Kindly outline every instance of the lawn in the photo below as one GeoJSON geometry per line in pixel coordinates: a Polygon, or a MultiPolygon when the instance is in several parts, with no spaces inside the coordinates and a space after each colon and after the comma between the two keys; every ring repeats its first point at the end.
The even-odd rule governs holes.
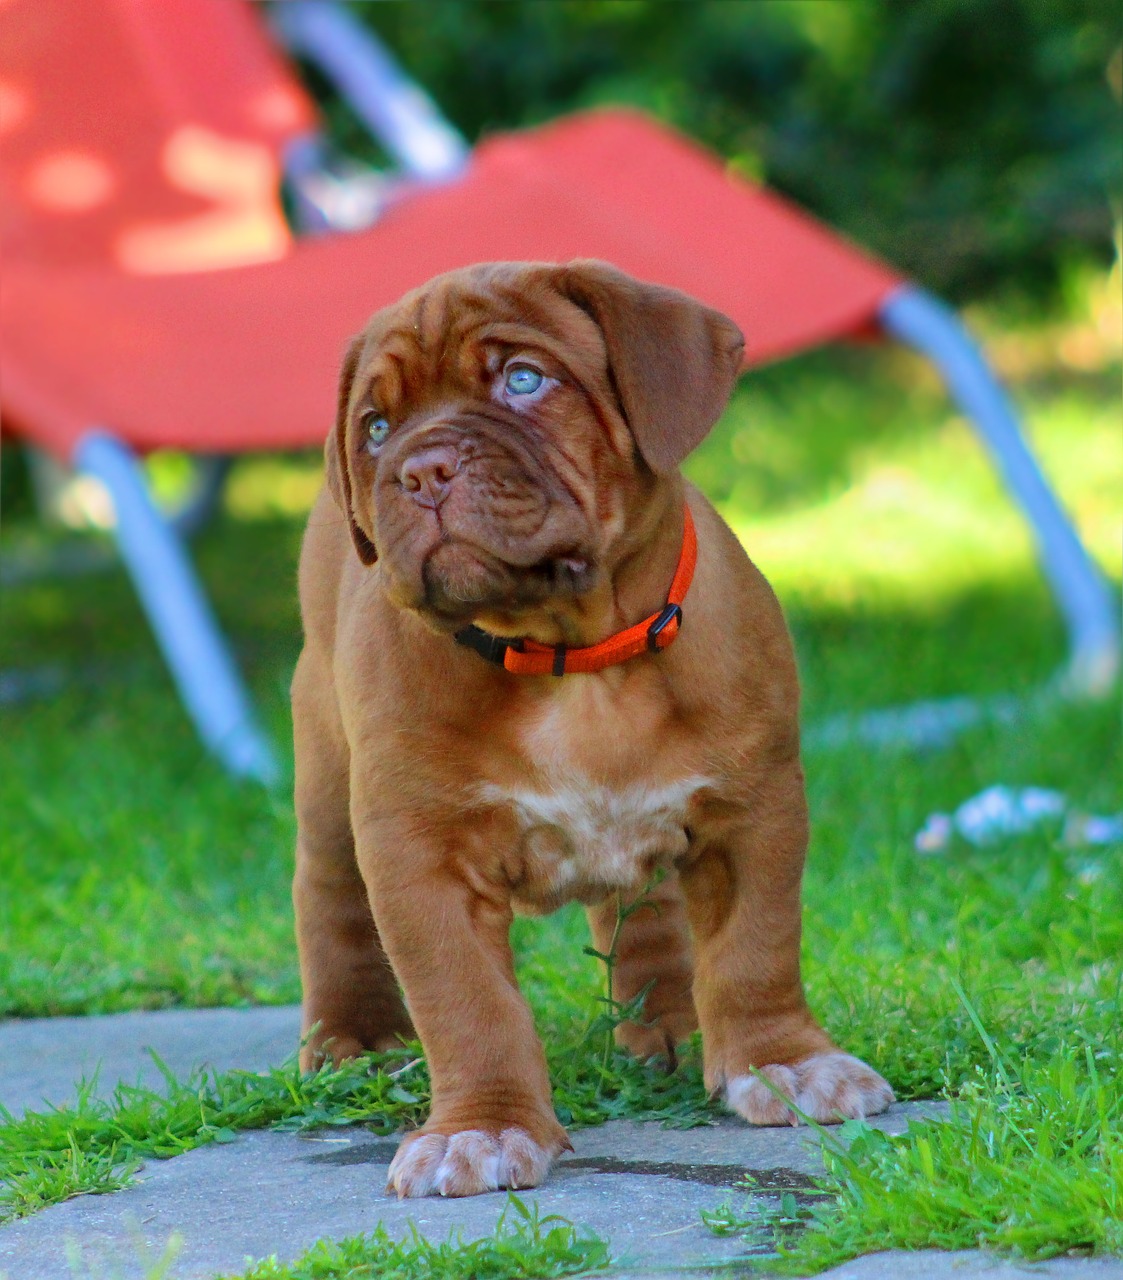
{"type": "MultiPolygon", "coordinates": [[[[959,841],[937,856],[918,855],[912,839],[930,812],[950,809],[991,783],[1057,787],[1080,812],[1112,813],[1122,809],[1118,697],[1082,705],[1027,697],[1016,721],[986,720],[944,748],[922,751],[830,744],[813,729],[838,714],[952,694],[1032,694],[1063,660],[1064,633],[1035,569],[1030,542],[971,435],[919,361],[878,347],[828,352],[751,375],[687,470],[714,498],[779,592],[794,635],[804,680],[807,765],[814,830],[806,882],[805,970],[810,999],[833,1035],[885,1073],[901,1097],[962,1096],[965,1117],[1049,1097],[1092,1108],[1084,1128],[1063,1124],[1058,1103],[1017,1129],[1040,1134],[1059,1173],[1043,1237],[1031,1244],[946,1209],[901,1238],[892,1200],[870,1235],[838,1233],[858,1250],[880,1242],[991,1243],[1032,1252],[1112,1243],[1087,1203],[1120,1205],[1123,1156],[1103,1135],[1119,1129],[1123,957],[1123,847],[1067,845],[1058,823],[978,849],[959,841]]],[[[288,888],[294,828],[290,797],[231,784],[201,752],[182,715],[123,573],[44,579],[5,589],[0,669],[57,666],[67,674],[54,696],[4,707],[0,749],[0,1017],[93,1013],[125,1009],[296,1001],[299,995],[288,888]]],[[[288,752],[287,686],[300,641],[293,577],[303,515],[317,486],[318,458],[245,458],[230,482],[224,513],[196,543],[197,560],[272,731],[288,752]]],[[[558,1112],[569,1123],[643,1110],[700,1121],[707,1109],[694,1061],[645,1104],[654,1077],[618,1062],[599,1075],[601,1035],[592,1024],[601,980],[580,913],[565,910],[546,922],[517,922],[514,937],[522,980],[552,1053],[558,1112]]],[[[1120,580],[1118,498],[1123,480],[1117,356],[1084,373],[1032,353],[1051,348],[1038,332],[1008,345],[1015,392],[1045,466],[1108,575],[1120,580]]],[[[956,1172],[987,1154],[933,1141],[927,1149],[867,1150],[861,1169],[905,1195],[909,1162],[951,1195],[956,1172]]],[[[63,546],[65,537],[17,520],[5,525],[0,548],[11,566],[44,541],[63,546]]],[[[993,1177],[979,1203],[1000,1224],[1014,1194],[993,1177]]],[[[838,1170],[844,1205],[870,1200],[865,1173],[838,1170]]],[[[1026,1153],[1013,1135],[986,1157],[1011,1170],[1026,1153]]]]}

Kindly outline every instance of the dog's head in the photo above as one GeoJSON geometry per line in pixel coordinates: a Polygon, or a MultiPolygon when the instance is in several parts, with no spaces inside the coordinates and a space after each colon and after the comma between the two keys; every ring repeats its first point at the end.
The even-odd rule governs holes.
{"type": "Polygon", "coordinates": [[[393,600],[445,631],[473,622],[515,635],[531,611],[579,596],[610,575],[654,500],[722,411],[740,367],[744,339],[731,320],[674,290],[638,282],[604,263],[580,260],[564,266],[512,263],[484,264],[442,275],[376,315],[349,348],[341,375],[337,423],[326,447],[327,477],[364,564],[381,557],[393,600]]]}

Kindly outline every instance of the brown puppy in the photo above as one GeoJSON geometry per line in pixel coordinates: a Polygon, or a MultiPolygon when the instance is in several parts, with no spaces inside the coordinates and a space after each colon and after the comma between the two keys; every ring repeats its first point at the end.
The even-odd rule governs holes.
{"type": "Polygon", "coordinates": [[[553,1112],[544,1056],[515,980],[507,936],[513,911],[548,912],[569,899],[587,903],[595,944],[608,948],[618,899],[638,896],[660,867],[669,873],[622,931],[616,997],[627,1000],[652,982],[643,1024],[620,1027],[619,1042],[638,1055],[663,1054],[700,1025],[707,1083],[752,1124],[792,1123],[793,1113],[750,1072],[757,1067],[803,1111],[823,1122],[883,1111],[894,1095],[874,1070],[835,1047],[807,1009],[799,976],[800,886],[807,835],[793,653],[775,597],[725,524],[676,468],[718,418],[740,369],[743,338],[729,319],[672,290],[642,284],[601,263],[482,265],[441,276],[374,317],[344,360],[336,427],[327,443],[327,485],[310,518],[299,575],[306,639],[293,684],[299,836],[294,893],[304,989],[305,1067],[388,1046],[417,1028],[433,1075],[433,1111],[424,1128],[403,1140],[389,1174],[398,1195],[461,1195],[538,1184],[568,1140],[553,1112]],[[564,647],[550,665],[661,612],[682,558],[688,522],[697,527],[698,559],[674,643],[590,673],[517,675],[453,639],[469,624],[496,637],[564,647]]]}

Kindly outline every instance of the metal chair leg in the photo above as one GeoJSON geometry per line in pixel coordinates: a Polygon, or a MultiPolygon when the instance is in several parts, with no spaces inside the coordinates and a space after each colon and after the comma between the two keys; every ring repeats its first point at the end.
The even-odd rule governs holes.
{"type": "Polygon", "coordinates": [[[1006,484],[1034,530],[1042,566],[1068,626],[1070,658],[1061,678],[1061,688],[1069,694],[1095,696],[1107,693],[1120,669],[1120,630],[1119,609],[1114,594],[1094,564],[1042,474],[1019,429],[1015,411],[979,351],[953,311],[933,296],[907,285],[888,297],[879,314],[884,330],[928,356],[939,369],[954,399],[976,426],[991,453],[1006,484]]]}
{"type": "Polygon", "coordinates": [[[232,774],[272,785],[279,781],[280,771],[270,744],[255,723],[249,698],[226,643],[179,536],[154,506],[137,460],[129,447],[106,431],[96,430],[81,438],[73,457],[77,467],[101,480],[112,498],[116,516],[115,538],[183,702],[204,743],[232,774]]]}
{"type": "Polygon", "coordinates": [[[285,0],[270,8],[270,20],[275,32],[291,53],[309,60],[330,79],[360,119],[406,172],[427,181],[443,181],[457,176],[467,164],[470,150],[466,142],[442,116],[428,94],[407,76],[369,28],[356,17],[349,6],[328,0],[285,0]]]}

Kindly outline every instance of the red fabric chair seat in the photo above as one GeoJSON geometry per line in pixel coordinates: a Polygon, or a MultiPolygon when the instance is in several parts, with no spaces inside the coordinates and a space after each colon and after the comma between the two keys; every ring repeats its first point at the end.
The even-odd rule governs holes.
{"type": "Polygon", "coordinates": [[[638,276],[683,289],[731,315],[747,334],[747,364],[764,362],[869,327],[899,277],[778,198],[725,172],[716,160],[676,135],[631,112],[613,110],[580,115],[538,130],[497,137],[479,146],[465,176],[444,187],[414,190],[364,233],[293,242],[281,258],[256,265],[167,275],[131,274],[116,266],[53,265],[34,259],[5,264],[0,330],[6,424],[63,457],[91,425],[106,426],[139,450],[168,446],[204,451],[230,451],[307,445],[321,441],[329,426],[337,367],[346,340],[372,312],[439,272],[478,261],[603,258],[638,276]]]}

